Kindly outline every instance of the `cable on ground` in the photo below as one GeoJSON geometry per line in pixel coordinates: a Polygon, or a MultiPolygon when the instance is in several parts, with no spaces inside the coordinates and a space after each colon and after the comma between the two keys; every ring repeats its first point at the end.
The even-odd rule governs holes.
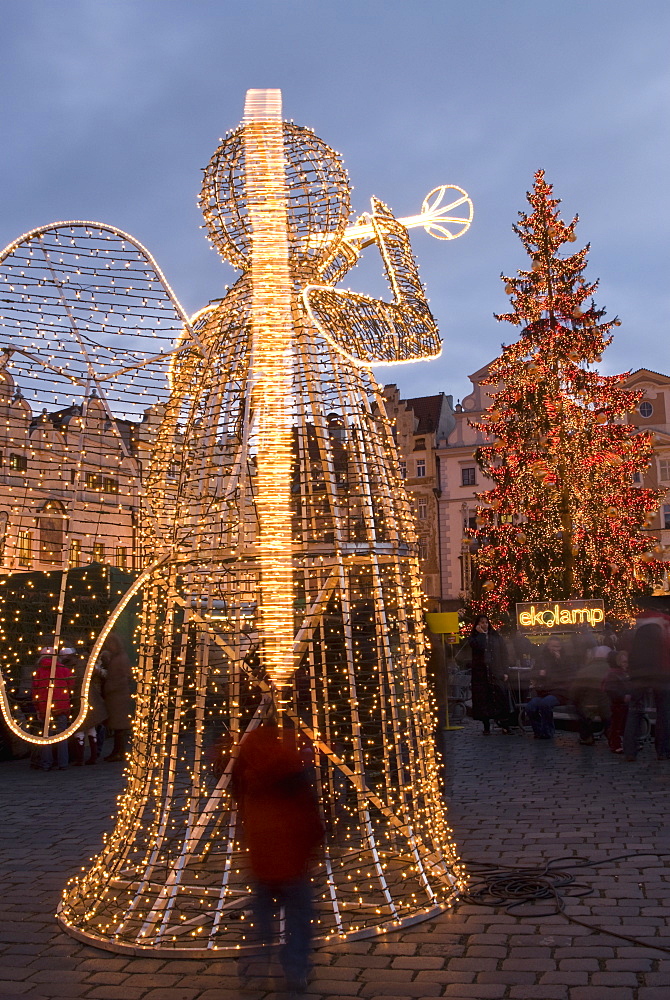
{"type": "Polygon", "coordinates": [[[523,867],[496,865],[491,863],[460,861],[471,876],[467,888],[459,894],[458,902],[495,907],[503,907],[506,912],[521,917],[527,916],[544,917],[560,914],[569,921],[580,925],[594,932],[613,936],[642,947],[651,948],[670,955],[670,947],[646,942],[634,937],[595,925],[565,913],[565,904],[567,899],[585,897],[594,893],[594,888],[577,880],[569,869],[583,869],[636,857],[653,857],[657,859],[670,856],[668,853],[654,854],[650,852],[628,852],[623,854],[598,861],[577,857],[563,857],[549,860],[541,867],[523,867]],[[552,900],[553,907],[539,912],[535,907],[529,912],[518,912],[521,907],[530,905],[542,900],[552,900]]]}

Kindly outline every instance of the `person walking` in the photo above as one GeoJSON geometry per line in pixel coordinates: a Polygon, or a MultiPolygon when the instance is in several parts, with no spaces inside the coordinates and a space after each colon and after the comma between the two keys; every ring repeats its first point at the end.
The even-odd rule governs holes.
{"type": "Polygon", "coordinates": [[[595,745],[595,735],[609,726],[610,717],[609,700],[603,690],[604,680],[610,669],[609,656],[612,648],[603,644],[587,649],[585,660],[577,670],[571,683],[570,696],[577,712],[578,720],[579,744],[589,746],[595,745]]]}
{"type": "Polygon", "coordinates": [[[471,670],[472,676],[472,718],[483,722],[483,735],[490,735],[490,723],[492,718],[500,726],[504,734],[509,734],[516,720],[516,710],[510,688],[507,670],[507,658],[505,645],[501,636],[491,625],[487,615],[478,615],[468,639],[472,654],[471,670]]]}
{"type": "Polygon", "coordinates": [[[105,640],[100,659],[105,674],[103,686],[103,694],[106,711],[105,724],[108,730],[114,730],[114,744],[111,753],[105,757],[105,761],[116,762],[125,760],[133,710],[133,704],[131,692],[132,676],[131,664],[120,638],[112,631],[105,640]]]}
{"type": "Polygon", "coordinates": [[[609,670],[603,681],[603,690],[609,701],[610,709],[610,722],[608,732],[608,744],[611,751],[618,754],[623,753],[623,736],[628,710],[628,704],[630,697],[630,682],[627,670],[628,660],[628,653],[622,649],[617,650],[612,649],[608,656],[609,670]]]}
{"type": "Polygon", "coordinates": [[[532,696],[525,707],[535,738],[545,740],[552,739],[555,734],[554,708],[566,700],[567,665],[560,639],[552,636],[541,648],[531,672],[530,681],[532,696]]]}
{"type": "MultiPolygon", "coordinates": [[[[98,754],[97,726],[101,724],[107,716],[107,710],[102,692],[103,682],[106,672],[102,666],[102,661],[98,660],[94,667],[87,696],[88,710],[79,730],[73,736],[73,765],[80,766],[84,764],[85,752],[85,745],[88,740],[89,755],[86,765],[93,765],[97,762],[98,754]]],[[[86,664],[85,660],[76,654],[74,648],[66,648],[61,651],[63,662],[73,670],[76,682],[76,690],[81,691],[86,664]]]]}
{"type": "Polygon", "coordinates": [[[629,656],[629,672],[631,687],[629,707],[623,738],[623,750],[626,761],[636,761],[643,718],[646,712],[646,695],[650,691],[656,712],[654,732],[656,755],[659,760],[670,760],[670,617],[663,615],[640,616],[637,629],[632,640],[629,656]]]}
{"type": "Polygon", "coordinates": [[[280,958],[289,989],[296,992],[305,991],[310,964],[313,901],[308,869],[314,853],[324,834],[315,794],[310,781],[308,764],[297,746],[294,729],[279,729],[270,718],[242,738],[232,771],[232,791],[238,805],[254,883],[253,907],[256,954],[241,967],[242,977],[246,979],[255,960],[269,959],[268,950],[275,940],[274,921],[279,906],[284,909],[284,940],[280,958]]]}

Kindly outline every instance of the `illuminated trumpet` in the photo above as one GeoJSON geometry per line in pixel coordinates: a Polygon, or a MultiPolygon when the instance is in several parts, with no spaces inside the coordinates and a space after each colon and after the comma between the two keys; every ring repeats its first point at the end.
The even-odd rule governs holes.
{"type": "MultiPolygon", "coordinates": [[[[470,227],[474,214],[473,203],[465,190],[455,185],[441,185],[430,192],[423,201],[420,214],[397,219],[407,229],[422,227],[429,234],[440,240],[451,240],[462,236],[470,227]],[[462,208],[462,213],[452,214],[458,208],[462,208]]],[[[363,240],[363,245],[374,240],[375,233],[368,214],[364,213],[357,222],[345,230],[344,238],[349,242],[363,240]]]]}

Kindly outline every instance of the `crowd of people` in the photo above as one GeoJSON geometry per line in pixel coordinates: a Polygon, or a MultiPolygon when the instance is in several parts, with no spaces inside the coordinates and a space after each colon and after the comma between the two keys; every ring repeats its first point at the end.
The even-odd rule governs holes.
{"type": "Polygon", "coordinates": [[[580,745],[593,746],[598,734],[605,733],[610,751],[634,762],[638,754],[641,734],[649,709],[653,709],[655,750],[658,760],[670,760],[670,616],[648,613],[639,616],[634,627],[617,632],[611,628],[597,634],[590,627],[565,636],[550,636],[542,645],[535,645],[524,635],[502,636],[483,614],[476,619],[466,644],[471,654],[472,717],[482,722],[484,736],[490,735],[492,720],[506,736],[513,733],[523,712],[537,740],[551,740],[555,733],[554,711],[560,706],[571,706],[576,720],[580,745]],[[513,671],[517,679],[516,685],[511,678],[513,671]]]}
{"type": "MultiPolygon", "coordinates": [[[[63,770],[71,766],[93,765],[98,762],[100,751],[107,735],[113,735],[113,749],[103,760],[110,762],[125,760],[127,743],[133,711],[132,692],[132,666],[120,638],[114,633],[110,633],[94,666],[87,697],[87,711],[76,733],[70,739],[39,747],[31,756],[31,766],[44,771],[63,770]]],[[[57,648],[48,646],[42,648],[23,685],[22,712],[28,717],[32,716],[38,720],[40,733],[45,732],[51,736],[63,732],[80,713],[82,687],[87,658],[70,645],[57,648]]]]}

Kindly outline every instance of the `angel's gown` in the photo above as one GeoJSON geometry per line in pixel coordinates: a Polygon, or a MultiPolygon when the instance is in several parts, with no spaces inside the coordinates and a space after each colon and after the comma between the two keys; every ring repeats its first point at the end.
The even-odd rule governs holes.
{"type": "MultiPolygon", "coordinates": [[[[381,393],[368,368],[350,359],[361,344],[338,310],[377,313],[382,304],[352,294],[336,302],[332,286],[350,266],[354,255],[344,247],[334,259],[302,265],[296,278],[293,318],[292,504],[295,605],[295,671],[283,724],[297,729],[313,764],[314,782],[322,807],[327,837],[313,874],[318,916],[317,937],[371,933],[425,917],[449,901],[459,877],[444,816],[433,751],[433,724],[425,673],[421,590],[412,518],[381,393]]],[[[257,430],[250,389],[250,274],[245,272],[221,302],[204,311],[194,328],[204,352],[186,351],[172,367],[170,396],[159,432],[147,488],[156,520],[144,539],[148,548],[163,561],[144,590],[136,719],[127,779],[114,829],[91,868],[67,887],[58,916],[69,931],[114,948],[176,949],[185,954],[244,946],[250,932],[249,877],[236,812],[229,791],[230,755],[245,730],[257,724],[269,689],[259,652],[255,617],[260,594],[255,498],[257,430]]],[[[420,284],[410,276],[396,296],[428,314],[420,284]]],[[[402,280],[402,238],[384,243],[386,266],[402,280]]]]}

